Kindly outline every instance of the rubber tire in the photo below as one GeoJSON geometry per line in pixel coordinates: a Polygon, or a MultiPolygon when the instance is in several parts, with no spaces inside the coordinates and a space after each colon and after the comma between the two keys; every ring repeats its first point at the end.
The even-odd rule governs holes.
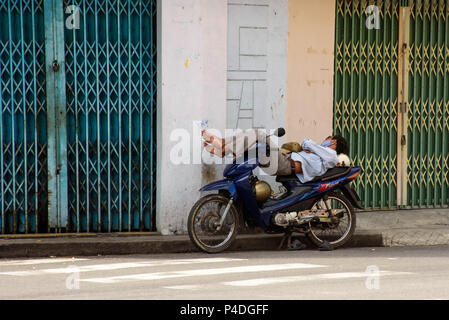
{"type": "MultiPolygon", "coordinates": [[[[355,231],[356,225],[356,217],[354,209],[352,205],[348,199],[343,195],[339,193],[332,192],[327,195],[337,198],[343,202],[344,202],[348,209],[349,209],[349,213],[351,216],[351,226],[349,231],[346,237],[342,238],[339,242],[335,244],[331,244],[331,245],[334,249],[342,246],[346,244],[352,237],[355,231]]],[[[309,240],[316,246],[319,247],[323,242],[316,237],[310,230],[306,235],[309,240]]],[[[317,202],[321,200],[321,198],[320,197],[313,205],[317,202]]]]}
{"type": "Polygon", "coordinates": [[[194,227],[193,227],[196,214],[198,209],[206,203],[211,200],[220,201],[227,205],[230,199],[224,196],[216,194],[211,194],[203,197],[196,202],[192,208],[189,214],[188,221],[188,231],[189,237],[193,244],[199,249],[207,253],[219,253],[224,251],[230,247],[235,239],[237,235],[239,228],[239,220],[238,211],[233,203],[228,213],[232,215],[235,225],[234,231],[228,241],[224,243],[218,247],[211,247],[204,244],[199,241],[194,231],[194,227]]]}

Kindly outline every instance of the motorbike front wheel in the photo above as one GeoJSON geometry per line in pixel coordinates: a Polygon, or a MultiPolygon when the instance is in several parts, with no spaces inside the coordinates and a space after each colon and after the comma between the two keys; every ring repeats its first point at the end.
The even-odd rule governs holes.
{"type": "Polygon", "coordinates": [[[234,204],[231,205],[227,214],[223,221],[222,218],[231,199],[221,195],[214,194],[203,197],[195,203],[190,212],[188,219],[188,233],[191,240],[197,248],[208,253],[219,253],[229,248],[233,242],[237,234],[239,226],[238,212],[234,204]]]}

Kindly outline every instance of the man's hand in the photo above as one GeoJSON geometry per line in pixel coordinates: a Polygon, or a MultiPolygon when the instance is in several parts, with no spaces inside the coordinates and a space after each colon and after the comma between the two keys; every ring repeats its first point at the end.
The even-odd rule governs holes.
{"type": "Polygon", "coordinates": [[[302,166],[301,162],[297,161],[295,161],[291,160],[292,164],[292,172],[293,170],[295,174],[303,173],[302,172],[302,166]]]}

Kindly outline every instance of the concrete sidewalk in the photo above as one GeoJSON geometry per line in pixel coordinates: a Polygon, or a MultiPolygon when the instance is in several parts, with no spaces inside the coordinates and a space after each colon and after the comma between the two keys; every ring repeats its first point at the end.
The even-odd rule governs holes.
{"type": "MultiPolygon", "coordinates": [[[[10,235],[0,236],[0,258],[37,257],[62,256],[84,256],[107,255],[171,253],[181,253],[198,251],[190,241],[188,235],[163,236],[157,233],[109,233],[107,234],[69,234],[47,235],[10,235]]],[[[449,209],[421,209],[419,210],[376,211],[357,213],[357,225],[355,234],[346,247],[411,246],[449,245],[449,209]]],[[[239,235],[235,242],[229,250],[277,250],[283,235],[279,234],[272,235],[261,233],[239,235]]]]}

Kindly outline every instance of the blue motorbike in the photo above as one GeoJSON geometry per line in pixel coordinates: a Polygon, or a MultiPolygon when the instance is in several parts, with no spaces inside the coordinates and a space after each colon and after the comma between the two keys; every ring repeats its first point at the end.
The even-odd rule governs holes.
{"type": "MultiPolygon", "coordinates": [[[[280,190],[277,194],[271,190],[271,186],[266,182],[258,179],[253,172],[260,164],[258,157],[251,158],[245,157],[225,167],[224,174],[225,179],[206,185],[200,191],[214,192],[199,199],[191,209],[188,220],[188,232],[191,240],[197,248],[208,253],[216,253],[224,251],[231,246],[239,231],[249,227],[259,227],[267,233],[285,233],[280,246],[287,240],[290,246],[292,233],[304,233],[317,248],[324,243],[333,249],[342,246],[349,241],[354,233],[356,225],[356,217],[354,207],[361,209],[359,196],[349,183],[358,177],[361,171],[361,167],[343,166],[338,166],[329,170],[322,176],[316,178],[312,181],[302,184],[298,179],[296,175],[276,177],[276,181],[281,184],[280,190]]],[[[257,144],[256,149],[264,148],[269,153],[269,146],[265,144],[257,144]]],[[[280,137],[285,134],[285,130],[281,128],[274,134],[280,137]]]]}

